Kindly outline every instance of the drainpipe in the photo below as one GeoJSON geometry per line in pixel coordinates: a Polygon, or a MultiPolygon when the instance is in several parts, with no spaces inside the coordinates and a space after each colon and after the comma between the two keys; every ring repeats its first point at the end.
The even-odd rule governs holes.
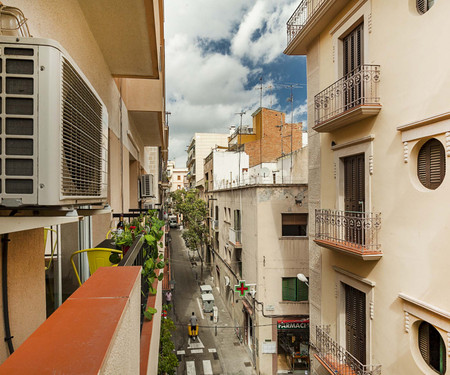
{"type": "Polygon", "coordinates": [[[14,352],[14,349],[12,341],[13,336],[11,336],[10,327],[8,307],[7,281],[7,264],[8,242],[11,240],[8,238],[8,234],[3,234],[2,237],[2,288],[3,310],[3,316],[4,322],[5,336],[4,341],[7,342],[10,355],[14,352]]]}

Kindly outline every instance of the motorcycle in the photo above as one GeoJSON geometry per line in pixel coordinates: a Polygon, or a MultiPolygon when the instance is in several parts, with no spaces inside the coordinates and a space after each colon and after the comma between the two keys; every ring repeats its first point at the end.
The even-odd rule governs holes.
{"type": "Polygon", "coordinates": [[[199,329],[198,325],[192,326],[190,323],[188,326],[188,333],[190,338],[195,342],[198,335],[198,331],[199,329]]]}

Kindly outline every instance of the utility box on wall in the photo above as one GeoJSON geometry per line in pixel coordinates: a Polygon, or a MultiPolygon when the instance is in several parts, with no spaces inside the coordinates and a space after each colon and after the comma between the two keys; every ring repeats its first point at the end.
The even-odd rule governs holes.
{"type": "Polygon", "coordinates": [[[0,103],[0,206],[6,207],[43,206],[58,206],[101,203],[107,199],[108,125],[108,114],[105,106],[92,86],[76,64],[57,42],[48,39],[30,38],[21,38],[0,36],[0,74],[1,80],[0,103]]]}

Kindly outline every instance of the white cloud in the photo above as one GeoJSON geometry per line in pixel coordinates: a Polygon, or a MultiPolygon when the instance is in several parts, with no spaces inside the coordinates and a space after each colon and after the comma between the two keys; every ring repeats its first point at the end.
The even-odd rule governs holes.
{"type": "MultiPolygon", "coordinates": [[[[267,64],[275,60],[281,53],[286,43],[286,22],[298,4],[298,0],[231,0],[223,1],[201,0],[170,0],[165,3],[165,17],[167,101],[166,110],[172,113],[169,120],[170,133],[169,148],[169,157],[176,160],[178,166],[183,168],[186,157],[185,147],[195,132],[213,132],[228,133],[230,125],[238,125],[240,118],[236,113],[242,110],[247,112],[243,118],[243,124],[252,125],[251,113],[259,107],[260,93],[256,87],[248,87],[248,82],[261,73],[262,64],[267,64]],[[212,41],[219,42],[211,48],[204,48],[212,41]],[[246,58],[253,62],[252,67],[248,66],[246,58]],[[227,42],[231,48],[228,52],[227,42]]],[[[274,91],[266,89],[263,96],[263,106],[278,106],[274,91]]],[[[265,77],[264,87],[270,86],[270,77],[265,77]]]]}

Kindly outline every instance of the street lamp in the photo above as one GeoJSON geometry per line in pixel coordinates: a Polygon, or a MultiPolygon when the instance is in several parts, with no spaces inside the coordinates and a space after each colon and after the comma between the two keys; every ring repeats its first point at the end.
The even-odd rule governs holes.
{"type": "Polygon", "coordinates": [[[297,278],[301,281],[303,282],[309,287],[308,279],[307,278],[303,273],[299,273],[298,275],[297,273],[297,278]]]}

